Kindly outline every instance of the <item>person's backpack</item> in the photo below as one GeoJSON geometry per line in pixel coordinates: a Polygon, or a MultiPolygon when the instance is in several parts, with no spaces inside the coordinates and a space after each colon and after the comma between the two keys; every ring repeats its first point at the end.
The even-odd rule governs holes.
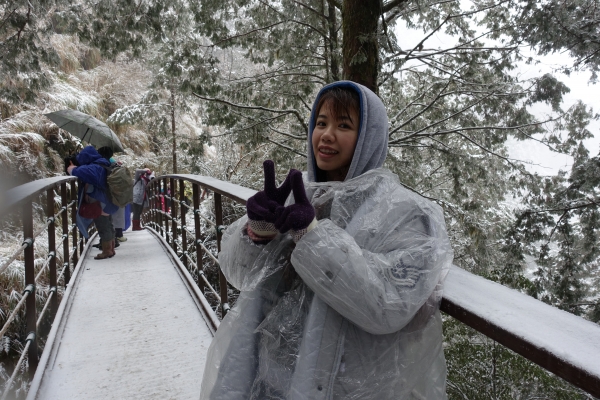
{"type": "Polygon", "coordinates": [[[109,198],[112,203],[120,207],[124,207],[133,201],[133,177],[126,167],[113,163],[110,167],[102,166],[107,172],[107,182],[109,198]]]}

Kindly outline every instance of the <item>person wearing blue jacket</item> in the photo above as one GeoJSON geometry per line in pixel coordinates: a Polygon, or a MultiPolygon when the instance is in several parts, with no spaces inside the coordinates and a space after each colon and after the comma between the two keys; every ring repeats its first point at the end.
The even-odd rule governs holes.
{"type": "MultiPolygon", "coordinates": [[[[115,256],[114,245],[114,231],[110,215],[118,211],[118,206],[112,203],[109,198],[107,182],[107,171],[104,167],[110,167],[110,162],[100,155],[93,146],[87,146],[77,155],[76,160],[79,165],[72,164],[66,169],[70,175],[75,176],[84,184],[79,184],[78,199],[78,203],[80,206],[85,196],[101,203],[102,209],[101,215],[93,221],[97,228],[101,243],[102,253],[98,254],[94,259],[103,259],[115,256]]],[[[78,213],[77,218],[77,224],[80,231],[84,237],[88,238],[87,229],[93,220],[83,218],[78,213]]]]}

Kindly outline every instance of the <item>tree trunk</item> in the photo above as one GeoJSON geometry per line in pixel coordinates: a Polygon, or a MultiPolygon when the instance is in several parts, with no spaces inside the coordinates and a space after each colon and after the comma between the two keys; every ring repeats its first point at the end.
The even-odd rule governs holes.
{"type": "Polygon", "coordinates": [[[344,79],[351,80],[361,84],[377,93],[377,80],[379,69],[379,53],[377,37],[378,29],[378,21],[382,12],[380,0],[344,0],[342,11],[342,27],[343,41],[342,45],[343,57],[343,73],[344,79]]]}
{"type": "Polygon", "coordinates": [[[329,45],[330,67],[331,77],[333,81],[339,81],[339,67],[338,58],[336,54],[336,50],[338,47],[337,26],[336,17],[336,9],[334,3],[330,0],[327,1],[328,7],[328,13],[327,20],[329,32],[329,45]]]}
{"type": "Polygon", "coordinates": [[[175,92],[172,86],[171,90],[171,116],[172,138],[172,146],[173,170],[173,174],[177,174],[177,170],[176,143],[176,134],[175,111],[175,92]]]}

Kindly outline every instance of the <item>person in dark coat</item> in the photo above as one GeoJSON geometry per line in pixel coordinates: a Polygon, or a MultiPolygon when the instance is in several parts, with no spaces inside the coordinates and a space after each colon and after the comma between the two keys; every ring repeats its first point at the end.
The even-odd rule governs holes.
{"type": "MultiPolygon", "coordinates": [[[[124,242],[128,240],[124,237],[123,232],[126,228],[126,219],[125,215],[126,211],[126,207],[120,207],[111,217],[112,221],[115,231],[115,248],[120,246],[119,242],[124,242]]],[[[111,165],[122,165],[121,161],[118,161],[113,158],[114,152],[111,147],[105,146],[97,149],[99,154],[109,161],[111,165]]],[[[99,243],[97,247],[101,247],[99,243]]]]}
{"type": "MultiPolygon", "coordinates": [[[[100,202],[102,209],[101,216],[93,220],[99,233],[102,249],[102,253],[98,254],[94,259],[103,259],[115,256],[114,245],[114,230],[110,216],[118,210],[118,206],[112,203],[109,198],[107,182],[107,170],[103,167],[110,167],[110,162],[100,155],[93,146],[87,146],[76,156],[77,166],[71,163],[67,170],[69,174],[78,178],[83,184],[79,186],[79,205],[85,196],[100,202]]],[[[87,228],[90,222],[79,220],[78,226],[85,238],[87,235],[87,228]]]]}

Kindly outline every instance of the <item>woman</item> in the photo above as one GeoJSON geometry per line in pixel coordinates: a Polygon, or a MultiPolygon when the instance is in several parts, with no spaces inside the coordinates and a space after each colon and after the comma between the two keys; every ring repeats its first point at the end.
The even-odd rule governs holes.
{"type": "Polygon", "coordinates": [[[247,215],[230,226],[223,237],[223,250],[219,256],[220,265],[229,282],[242,291],[235,306],[223,320],[210,346],[202,386],[201,399],[445,399],[446,368],[442,348],[442,323],[439,311],[443,280],[453,257],[440,207],[404,188],[396,175],[382,168],[387,152],[388,122],[383,103],[373,92],[353,82],[343,81],[328,85],[321,90],[313,106],[309,128],[307,173],[303,177],[293,169],[281,187],[275,188],[273,162],[265,162],[265,189],[248,200],[247,215]]]}

